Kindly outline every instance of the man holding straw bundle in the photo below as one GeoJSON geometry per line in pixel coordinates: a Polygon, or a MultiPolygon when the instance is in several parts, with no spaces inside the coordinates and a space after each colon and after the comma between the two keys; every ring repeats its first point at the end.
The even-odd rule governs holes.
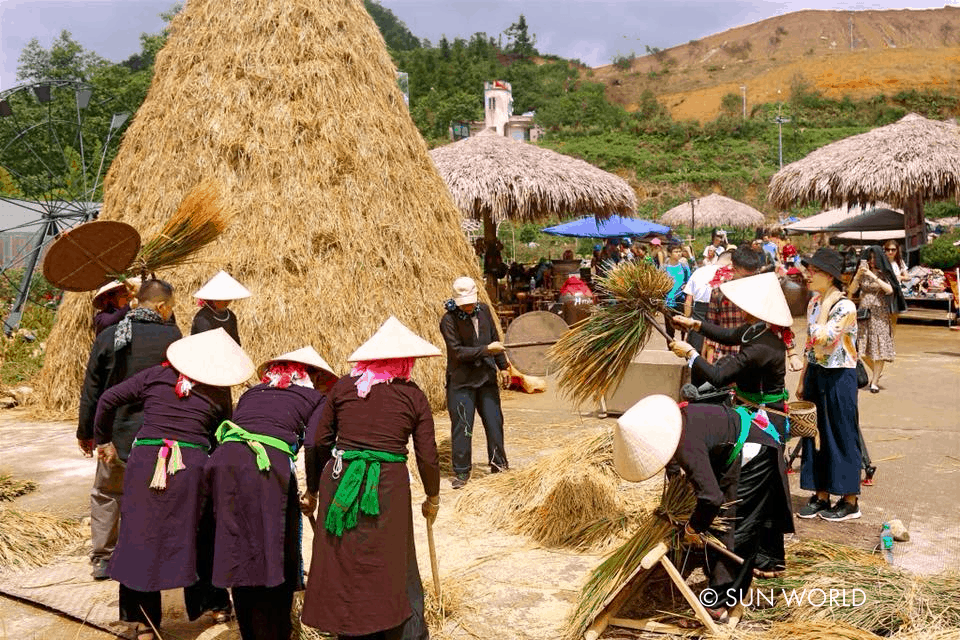
{"type": "MultiPolygon", "coordinates": [[[[106,328],[97,336],[90,353],[81,394],[77,435],[81,451],[88,457],[93,456],[94,438],[94,419],[99,399],[108,388],[120,383],[148,368],[160,364],[169,345],[182,337],[179,328],[167,323],[173,313],[174,291],[170,284],[161,280],[147,280],[141,287],[138,294],[139,307],[129,311],[119,323],[106,328]]],[[[110,429],[117,454],[109,463],[99,458],[91,497],[92,576],[97,580],[108,579],[107,567],[117,542],[123,490],[125,464],[130,453],[133,440],[143,421],[143,406],[134,403],[117,411],[110,429]]]]}

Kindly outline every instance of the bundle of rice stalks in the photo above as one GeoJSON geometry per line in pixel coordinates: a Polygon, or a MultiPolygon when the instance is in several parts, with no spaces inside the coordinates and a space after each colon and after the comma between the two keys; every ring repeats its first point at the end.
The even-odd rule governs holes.
{"type": "Polygon", "coordinates": [[[607,390],[619,384],[635,354],[644,347],[649,338],[652,327],[650,320],[662,307],[665,294],[671,289],[673,282],[666,273],[645,262],[629,262],[621,264],[599,280],[600,293],[612,299],[612,304],[599,307],[591,316],[572,327],[547,353],[558,366],[557,376],[560,392],[577,405],[599,401],[607,390]]]}
{"type": "Polygon", "coordinates": [[[65,519],[49,514],[28,512],[9,508],[0,508],[0,567],[27,566],[41,566],[60,551],[73,545],[79,545],[86,539],[87,533],[78,521],[65,519]]]}
{"type": "MultiPolygon", "coordinates": [[[[616,593],[626,586],[626,582],[638,567],[643,557],[659,543],[668,540],[671,547],[677,531],[673,521],[687,521],[696,504],[696,498],[688,481],[682,476],[673,479],[666,484],[660,504],[640,525],[634,535],[625,543],[617,549],[599,566],[594,570],[581,592],[578,604],[567,622],[564,634],[565,640],[579,640],[616,593]]],[[[637,576],[635,585],[639,585],[647,576],[642,574],[637,576]]]]}
{"type": "Polygon", "coordinates": [[[226,227],[230,217],[223,208],[218,187],[211,181],[207,180],[199,184],[186,195],[175,213],[155,238],[143,244],[136,258],[127,271],[132,275],[139,275],[145,278],[149,274],[161,269],[179,266],[189,263],[192,256],[219,236],[226,227]]]}
{"type": "Polygon", "coordinates": [[[882,559],[862,551],[822,542],[805,541],[788,549],[787,574],[782,578],[758,581],[758,588],[787,596],[778,598],[774,607],[750,611],[750,617],[756,619],[799,622],[829,621],[842,623],[861,630],[887,636],[902,630],[926,629],[936,625],[960,628],[960,609],[955,605],[960,599],[960,574],[951,573],[932,576],[916,577],[888,565],[882,559]],[[846,594],[846,602],[831,603],[828,598],[838,591],[846,594]]]}
{"type": "Polygon", "coordinates": [[[475,516],[513,533],[528,536],[544,546],[573,548],[583,550],[601,547],[620,535],[655,504],[659,492],[653,483],[637,490],[621,491],[619,478],[612,465],[612,434],[605,432],[586,442],[576,441],[553,454],[539,459],[529,467],[504,474],[495,474],[481,480],[472,482],[463,489],[456,505],[457,512],[475,516]]]}
{"type": "Polygon", "coordinates": [[[36,483],[32,481],[15,480],[10,474],[0,474],[0,501],[11,501],[18,497],[35,490],[37,487],[36,483]]]}

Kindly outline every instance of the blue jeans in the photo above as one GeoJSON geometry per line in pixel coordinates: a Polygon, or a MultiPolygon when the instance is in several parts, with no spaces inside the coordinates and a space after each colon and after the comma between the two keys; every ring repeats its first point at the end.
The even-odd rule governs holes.
{"type": "Polygon", "coordinates": [[[507,469],[508,464],[504,449],[503,415],[500,404],[499,388],[496,383],[489,383],[479,387],[448,388],[447,393],[448,409],[451,421],[452,467],[455,474],[469,474],[472,466],[472,438],[475,414],[479,412],[486,436],[488,459],[491,468],[507,469]]]}

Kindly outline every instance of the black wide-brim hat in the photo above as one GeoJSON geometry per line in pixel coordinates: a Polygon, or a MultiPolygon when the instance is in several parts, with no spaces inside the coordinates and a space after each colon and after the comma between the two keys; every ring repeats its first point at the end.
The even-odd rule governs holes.
{"type": "Polygon", "coordinates": [[[801,263],[805,266],[811,265],[824,272],[830,275],[837,280],[841,280],[843,260],[842,256],[834,249],[824,247],[817,250],[812,257],[801,259],[801,263]]]}

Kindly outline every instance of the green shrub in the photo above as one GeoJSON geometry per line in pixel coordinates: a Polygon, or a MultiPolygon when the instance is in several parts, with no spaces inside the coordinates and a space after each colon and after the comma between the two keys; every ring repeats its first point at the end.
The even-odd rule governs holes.
{"type": "Polygon", "coordinates": [[[944,270],[952,269],[956,267],[960,266],[960,247],[954,245],[953,243],[960,240],[960,231],[955,231],[951,233],[943,235],[920,249],[920,258],[923,265],[944,270]]]}

